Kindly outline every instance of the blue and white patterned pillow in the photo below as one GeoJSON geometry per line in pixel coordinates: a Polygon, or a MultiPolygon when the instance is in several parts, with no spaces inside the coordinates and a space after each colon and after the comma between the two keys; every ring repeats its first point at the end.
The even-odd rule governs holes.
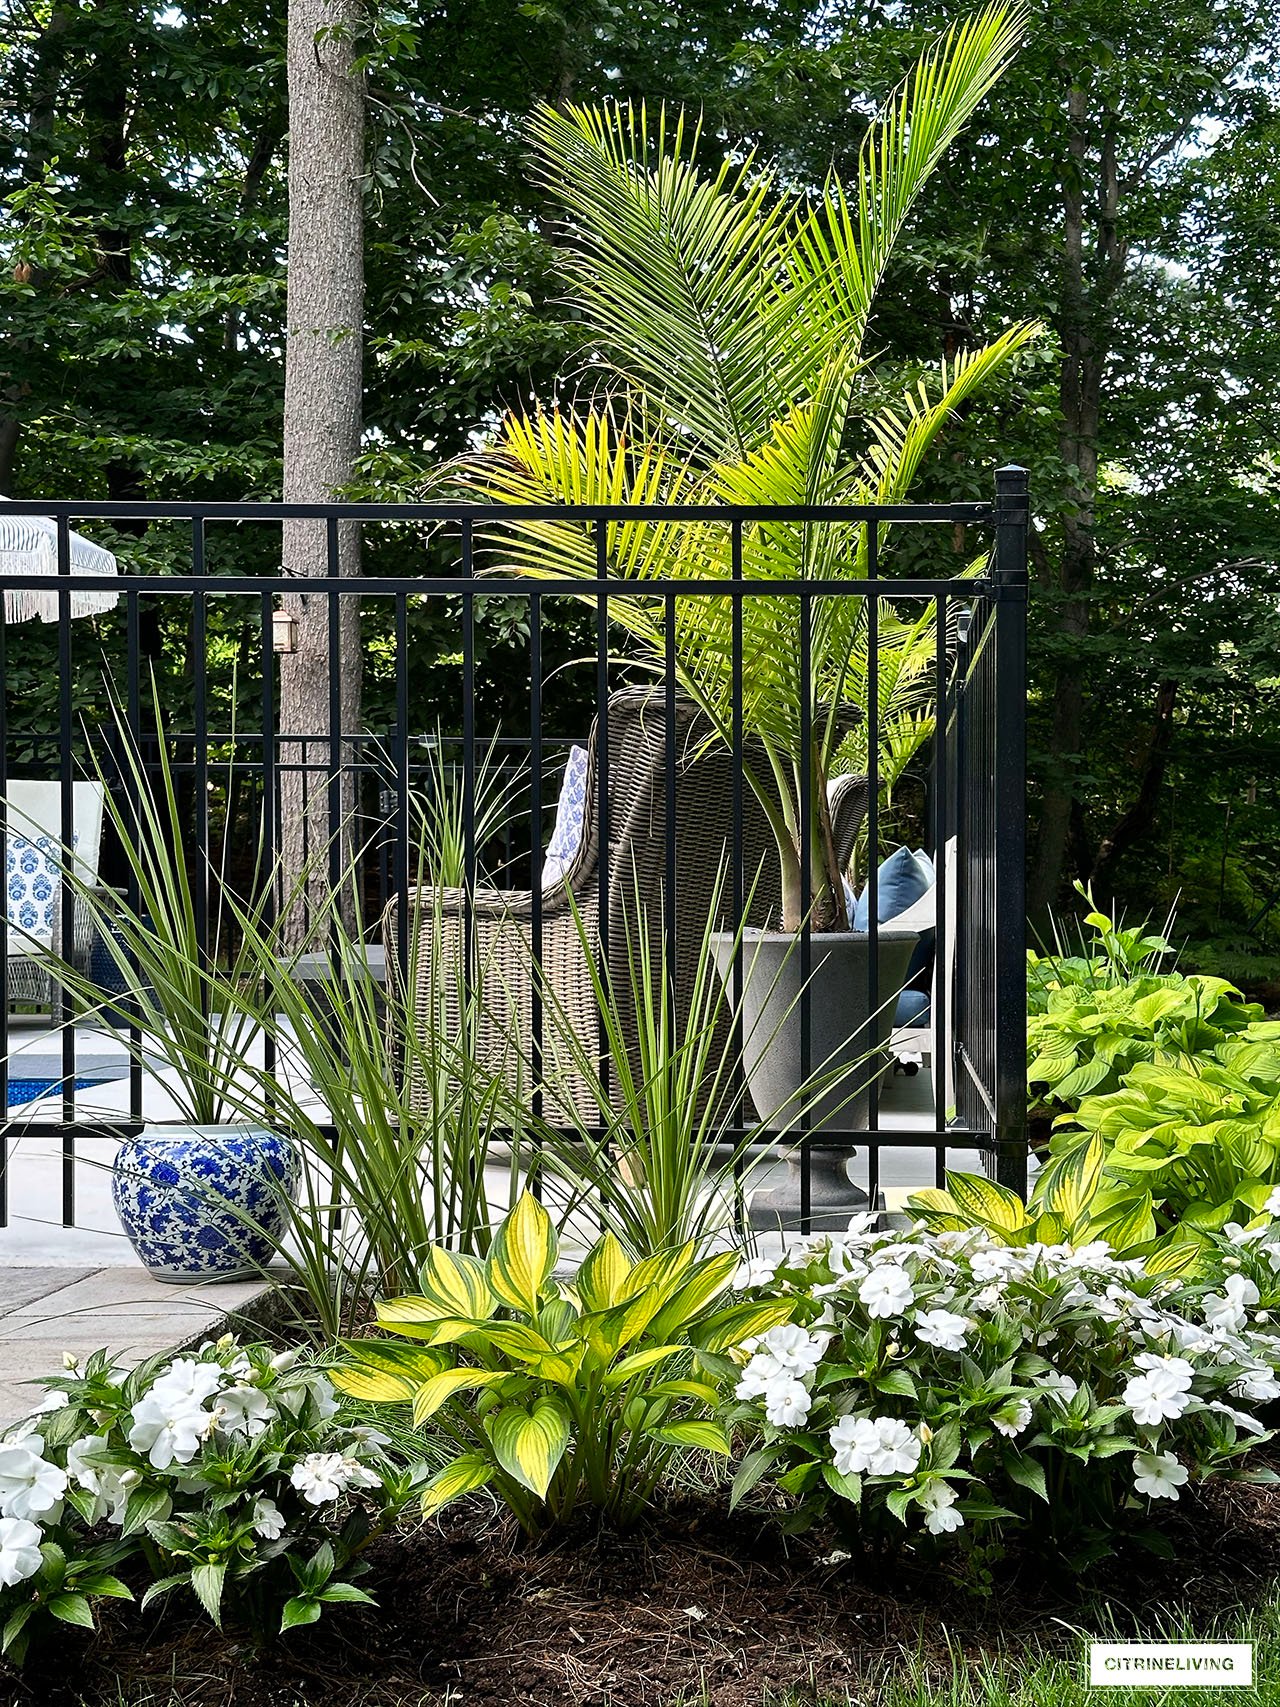
{"type": "MultiPolygon", "coordinates": [[[[8,831],[6,838],[6,916],[8,925],[14,929],[9,951],[21,952],[35,944],[52,946],[56,905],[62,867],[60,843],[57,838],[47,835],[28,836],[8,831]]],[[[73,834],[73,848],[79,839],[73,834]]]]}
{"type": "Polygon", "coordinates": [[[543,857],[542,881],[544,889],[560,881],[571,868],[582,842],[584,834],[588,769],[588,750],[576,745],[570,749],[558,802],[555,825],[543,857]]]}

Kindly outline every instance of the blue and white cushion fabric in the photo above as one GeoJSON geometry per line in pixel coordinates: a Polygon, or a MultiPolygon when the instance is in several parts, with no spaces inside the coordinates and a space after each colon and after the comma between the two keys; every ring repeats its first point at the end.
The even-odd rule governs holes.
{"type": "MultiPolygon", "coordinates": [[[[914,909],[932,892],[936,879],[933,863],[925,851],[899,847],[882,862],[877,873],[877,921],[886,926],[914,909]]],[[[926,993],[910,988],[930,966],[934,945],[934,930],[927,928],[920,930],[920,937],[908,968],[907,987],[900,993],[895,1014],[895,1025],[921,1027],[929,1025],[930,1005],[926,993]]],[[[850,923],[853,930],[865,933],[870,927],[869,885],[850,907],[850,923]]]]}
{"type": "MultiPolygon", "coordinates": [[[[6,917],[9,928],[9,952],[25,952],[52,946],[58,893],[61,882],[62,866],[60,844],[56,838],[42,834],[30,836],[11,831],[6,835],[6,917]]],[[[73,835],[73,849],[78,838],[73,835]]]]}
{"type": "Polygon", "coordinates": [[[572,867],[582,843],[585,829],[586,798],[588,774],[588,750],[575,744],[570,750],[562,782],[554,828],[543,857],[542,882],[544,890],[561,881],[572,867]]]}

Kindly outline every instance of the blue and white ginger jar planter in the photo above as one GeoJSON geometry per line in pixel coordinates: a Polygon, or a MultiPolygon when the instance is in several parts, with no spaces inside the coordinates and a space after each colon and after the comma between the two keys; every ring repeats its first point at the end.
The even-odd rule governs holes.
{"type": "Polygon", "coordinates": [[[178,1284],[252,1278],[270,1261],[285,1223],[286,1205],[297,1189],[299,1165],[296,1149],[286,1138],[265,1129],[243,1126],[156,1125],[123,1142],[113,1168],[113,1198],[117,1212],[140,1260],[157,1280],[178,1284]]]}

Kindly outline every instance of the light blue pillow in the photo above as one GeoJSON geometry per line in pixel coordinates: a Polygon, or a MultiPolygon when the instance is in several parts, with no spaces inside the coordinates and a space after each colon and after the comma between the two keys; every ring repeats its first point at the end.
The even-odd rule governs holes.
{"type": "Polygon", "coordinates": [[[584,836],[588,767],[588,750],[576,745],[571,747],[566,765],[557,807],[555,824],[543,858],[542,879],[544,888],[560,881],[572,866],[584,836]]]}
{"type": "MultiPolygon", "coordinates": [[[[932,864],[923,852],[915,852],[905,847],[899,847],[882,862],[878,870],[877,889],[877,922],[882,925],[887,924],[926,895],[933,888],[934,878],[932,864]]],[[[853,910],[851,922],[853,930],[865,933],[869,928],[869,884],[858,898],[853,910]]]]}

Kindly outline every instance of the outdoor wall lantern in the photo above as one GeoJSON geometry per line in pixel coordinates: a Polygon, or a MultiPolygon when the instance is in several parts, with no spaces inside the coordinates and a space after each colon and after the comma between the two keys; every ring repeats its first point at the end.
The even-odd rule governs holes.
{"type": "Polygon", "coordinates": [[[298,651],[298,619],[277,605],[272,612],[272,642],[274,652],[282,654],[292,654],[298,651]]]}

